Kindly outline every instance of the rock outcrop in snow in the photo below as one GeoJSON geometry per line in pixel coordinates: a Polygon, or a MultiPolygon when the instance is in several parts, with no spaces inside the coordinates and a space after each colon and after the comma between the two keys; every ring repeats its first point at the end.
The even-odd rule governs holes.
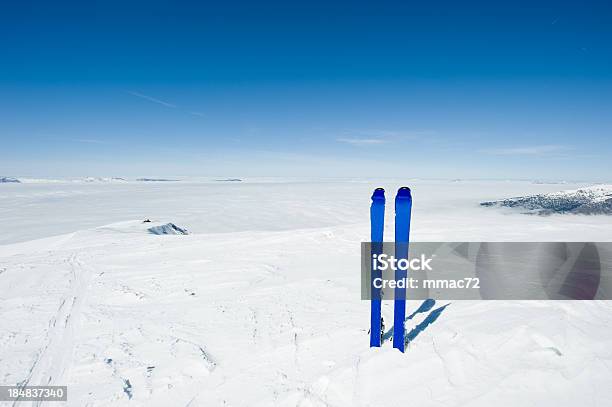
{"type": "Polygon", "coordinates": [[[532,213],[543,215],[547,215],[557,213],[587,214],[591,215],[600,214],[612,215],[612,185],[598,185],[590,187],[553,193],[532,195],[523,197],[517,197],[494,201],[481,202],[481,206],[493,207],[492,206],[524,209],[532,213]]]}
{"type": "Polygon", "coordinates": [[[16,179],[17,178],[7,177],[0,177],[0,183],[20,183],[20,180],[16,179]]]}
{"type": "Polygon", "coordinates": [[[152,227],[147,229],[150,233],[158,235],[187,235],[189,234],[187,230],[183,228],[179,227],[172,223],[168,223],[166,224],[152,227]]]}

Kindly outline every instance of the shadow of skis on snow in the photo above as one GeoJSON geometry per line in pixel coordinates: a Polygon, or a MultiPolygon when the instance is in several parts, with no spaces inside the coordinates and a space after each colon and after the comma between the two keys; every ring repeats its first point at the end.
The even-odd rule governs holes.
{"type": "Polygon", "coordinates": [[[412,341],[431,324],[437,320],[437,319],[448,305],[450,305],[450,302],[430,312],[428,316],[420,323],[410,331],[405,334],[405,338],[404,342],[406,346],[412,341]]]}
{"type": "MultiPolygon", "coordinates": [[[[424,320],[409,331],[405,332],[405,345],[407,345],[411,342],[430,325],[437,320],[444,310],[451,303],[448,303],[430,312],[424,320]]],[[[420,305],[418,309],[408,316],[405,321],[412,320],[417,314],[429,312],[437,302],[433,299],[427,299],[420,305]]],[[[393,327],[392,325],[389,330],[383,334],[382,339],[383,342],[392,339],[393,327]]]]}

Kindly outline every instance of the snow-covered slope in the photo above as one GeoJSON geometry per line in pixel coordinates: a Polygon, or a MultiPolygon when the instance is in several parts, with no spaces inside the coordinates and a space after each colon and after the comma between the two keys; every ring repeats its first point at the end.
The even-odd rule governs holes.
{"type": "Polygon", "coordinates": [[[551,193],[534,195],[504,199],[502,200],[481,202],[481,206],[496,206],[525,209],[534,213],[545,215],[556,213],[593,214],[612,214],[612,185],[597,185],[590,187],[551,193]]]}
{"type": "MultiPolygon", "coordinates": [[[[69,405],[234,406],[306,405],[319,406],[491,405],[586,406],[606,405],[611,401],[612,307],[609,302],[454,302],[401,354],[387,346],[380,349],[368,349],[369,303],[359,299],[358,248],[363,231],[347,227],[285,232],[248,232],[210,236],[154,236],[146,233],[146,225],[136,220],[41,241],[0,247],[0,305],[0,375],[4,383],[61,384],[69,385],[69,405]]],[[[385,320],[392,321],[391,304],[384,303],[385,320]]],[[[418,301],[408,301],[409,314],[419,306],[418,301]]],[[[409,327],[423,320],[419,314],[409,327]]]]}
{"type": "MultiPolygon", "coordinates": [[[[250,185],[246,183],[217,183],[210,186],[145,183],[135,191],[123,185],[38,186],[32,189],[5,188],[1,198],[4,233],[15,236],[28,220],[41,223],[29,233],[49,236],[46,224],[56,221],[64,209],[72,233],[0,246],[0,376],[2,384],[68,384],[70,406],[403,406],[604,406],[612,404],[612,303],[605,301],[453,302],[411,342],[405,355],[386,345],[380,349],[368,348],[369,302],[360,300],[359,243],[368,239],[369,183],[250,185]],[[147,229],[152,225],[141,221],[146,215],[159,224],[174,222],[196,232],[189,235],[151,235],[147,229]],[[84,228],[80,221],[102,222],[101,212],[122,218],[136,212],[135,220],[84,228]],[[282,222],[275,230],[269,222],[282,222]]],[[[526,217],[519,214],[501,214],[476,205],[494,190],[546,192],[555,186],[499,184],[494,188],[461,182],[444,184],[414,183],[414,228],[416,240],[471,238],[511,240],[541,239],[610,240],[610,217],[526,217]]],[[[384,303],[383,312],[387,327],[392,319],[392,303],[384,303]]],[[[423,321],[427,314],[419,313],[408,323],[408,330],[423,321]]],[[[393,236],[392,210],[387,210],[387,233],[393,236]]],[[[408,315],[422,303],[408,300],[408,315]]]]}

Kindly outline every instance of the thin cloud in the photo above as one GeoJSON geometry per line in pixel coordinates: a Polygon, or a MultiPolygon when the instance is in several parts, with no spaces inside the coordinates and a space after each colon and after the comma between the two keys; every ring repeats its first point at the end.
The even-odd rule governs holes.
{"type": "Polygon", "coordinates": [[[437,134],[436,132],[431,130],[413,130],[405,131],[374,129],[361,129],[359,130],[348,130],[345,134],[355,136],[355,137],[383,139],[389,141],[409,140],[429,138],[437,134]]]}
{"type": "Polygon", "coordinates": [[[336,141],[343,143],[345,143],[357,146],[370,145],[382,144],[387,142],[387,140],[378,138],[338,138],[336,141]]]}
{"type": "Polygon", "coordinates": [[[527,146],[504,148],[488,149],[480,150],[480,152],[487,154],[503,156],[541,156],[560,155],[572,149],[562,145],[540,145],[538,146],[527,146]]]}
{"type": "Polygon", "coordinates": [[[171,108],[176,108],[177,106],[171,103],[143,94],[133,91],[128,91],[127,93],[134,96],[147,100],[151,102],[155,103],[171,108]]]}
{"type": "Polygon", "coordinates": [[[204,117],[205,115],[203,113],[195,111],[190,111],[189,113],[192,115],[200,117],[204,117]]]}
{"type": "Polygon", "coordinates": [[[95,139],[72,139],[73,142],[83,143],[94,144],[105,144],[105,142],[101,140],[95,139]]]}
{"type": "Polygon", "coordinates": [[[403,131],[376,129],[354,129],[345,131],[342,138],[336,138],[336,141],[353,145],[358,146],[409,141],[409,140],[427,142],[435,142],[436,136],[435,137],[436,132],[429,130],[421,130],[403,131]]]}

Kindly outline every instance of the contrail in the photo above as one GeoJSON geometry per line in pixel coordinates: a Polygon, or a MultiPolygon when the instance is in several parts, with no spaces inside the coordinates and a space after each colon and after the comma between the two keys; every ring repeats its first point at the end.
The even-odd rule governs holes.
{"type": "Polygon", "coordinates": [[[177,106],[159,99],[133,91],[126,92],[132,95],[152,102],[168,107],[172,108],[176,108],[177,106]]]}

